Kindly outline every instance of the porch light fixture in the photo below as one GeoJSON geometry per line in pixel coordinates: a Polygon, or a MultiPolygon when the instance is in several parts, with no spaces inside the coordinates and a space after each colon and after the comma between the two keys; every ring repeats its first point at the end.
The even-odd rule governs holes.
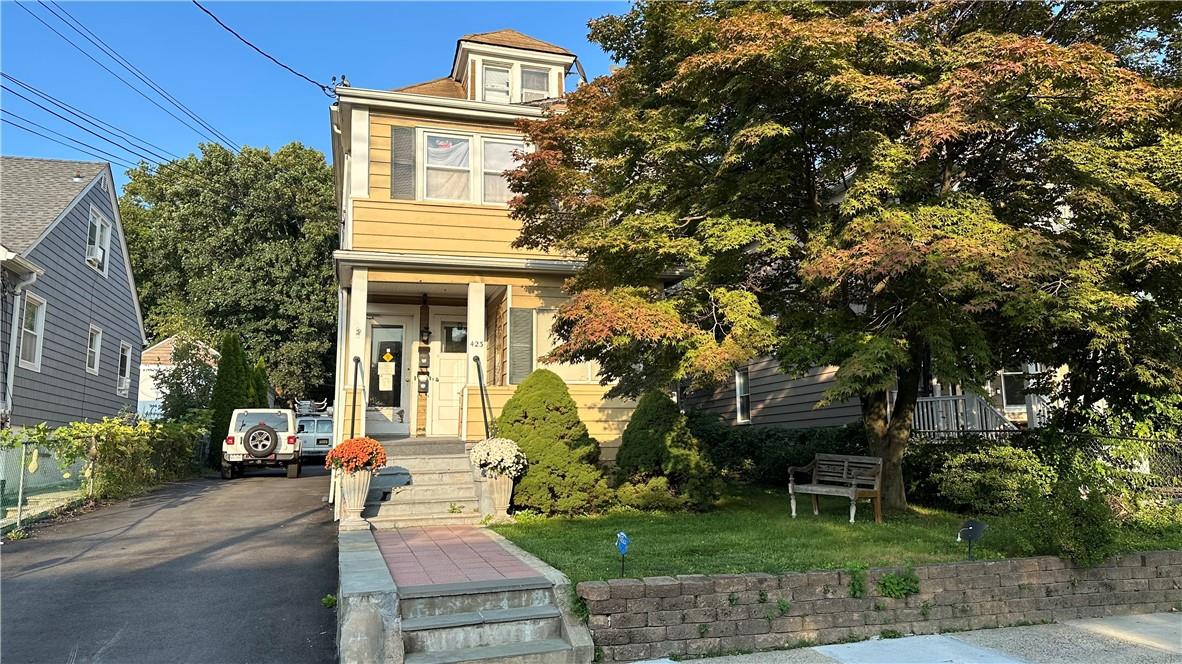
{"type": "Polygon", "coordinates": [[[429,344],[432,333],[430,327],[423,327],[420,331],[419,341],[424,344],[429,344]]]}

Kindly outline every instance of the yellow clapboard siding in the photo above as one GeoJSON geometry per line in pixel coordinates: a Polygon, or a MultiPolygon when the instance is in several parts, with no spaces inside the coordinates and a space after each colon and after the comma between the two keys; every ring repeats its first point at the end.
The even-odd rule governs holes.
{"type": "Polygon", "coordinates": [[[514,129],[514,121],[508,121],[499,124],[495,123],[455,122],[441,120],[434,118],[407,116],[394,116],[379,114],[370,114],[370,137],[390,137],[390,127],[394,126],[472,132],[495,134],[511,137],[521,137],[521,133],[514,129]]]}
{"type": "Polygon", "coordinates": [[[371,158],[372,160],[374,158],[375,152],[384,151],[388,161],[389,152],[391,149],[391,138],[388,133],[384,136],[370,136],[369,147],[371,158]]]}
{"type": "Polygon", "coordinates": [[[541,287],[535,285],[513,286],[513,306],[524,308],[555,308],[570,298],[559,286],[541,287]]]}
{"type": "Polygon", "coordinates": [[[474,240],[462,241],[435,237],[417,238],[388,235],[354,235],[353,249],[360,250],[391,251],[415,253],[466,256],[511,257],[526,257],[545,258],[547,254],[536,252],[526,252],[507,249],[507,244],[502,242],[474,240]]]}
{"type": "Polygon", "coordinates": [[[393,225],[382,223],[355,220],[354,229],[355,236],[369,235],[396,238],[435,238],[441,240],[477,240],[504,243],[511,243],[516,237],[516,232],[512,229],[459,225],[427,224],[408,223],[393,225]]]}
{"type": "MultiPolygon", "coordinates": [[[[609,388],[601,385],[583,385],[576,384],[567,386],[579,410],[580,418],[588,428],[588,433],[600,443],[603,461],[613,460],[624,429],[635,407],[635,402],[618,399],[604,399],[603,396],[609,388]]],[[[483,437],[483,424],[478,387],[468,387],[468,440],[475,440],[483,437]]],[[[487,390],[492,407],[493,417],[499,416],[504,406],[515,390],[515,386],[489,386],[487,390]]]]}

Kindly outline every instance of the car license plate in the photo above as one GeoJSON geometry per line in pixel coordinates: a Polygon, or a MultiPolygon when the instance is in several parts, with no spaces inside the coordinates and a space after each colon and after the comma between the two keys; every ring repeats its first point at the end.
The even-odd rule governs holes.
{"type": "Polygon", "coordinates": [[[330,441],[329,439],[317,439],[317,444],[320,445],[324,446],[329,445],[330,441]]]}

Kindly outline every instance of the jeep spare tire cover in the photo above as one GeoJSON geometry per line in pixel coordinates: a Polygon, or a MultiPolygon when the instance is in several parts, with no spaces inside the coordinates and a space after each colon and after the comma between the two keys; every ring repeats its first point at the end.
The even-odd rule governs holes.
{"type": "Polygon", "coordinates": [[[243,435],[242,439],[245,449],[252,457],[261,458],[266,457],[275,452],[279,442],[278,433],[271,427],[261,423],[248,429],[243,435]]]}

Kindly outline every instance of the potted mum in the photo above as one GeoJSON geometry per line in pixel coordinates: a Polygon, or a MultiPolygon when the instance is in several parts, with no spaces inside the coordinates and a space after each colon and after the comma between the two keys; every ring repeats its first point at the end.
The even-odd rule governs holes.
{"type": "Polygon", "coordinates": [[[514,441],[504,438],[489,438],[480,441],[474,445],[470,452],[470,460],[480,471],[490,490],[495,518],[501,518],[507,516],[514,480],[524,474],[528,466],[527,458],[514,441]]]}
{"type": "Polygon", "coordinates": [[[344,514],[340,524],[342,528],[363,528],[369,526],[360,515],[364,508],[372,477],[386,464],[386,452],[378,441],[367,437],[356,437],[345,440],[326,455],[325,468],[340,471],[342,507],[344,514]]]}

